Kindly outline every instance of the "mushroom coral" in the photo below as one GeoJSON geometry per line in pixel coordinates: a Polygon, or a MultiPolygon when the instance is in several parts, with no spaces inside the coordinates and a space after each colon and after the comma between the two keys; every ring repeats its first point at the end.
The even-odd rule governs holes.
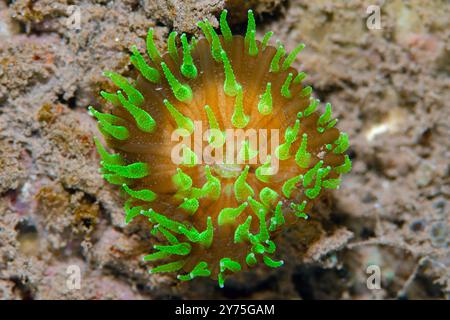
{"type": "Polygon", "coordinates": [[[196,277],[213,277],[223,287],[226,276],[252,267],[261,261],[270,267],[280,267],[284,262],[275,258],[276,245],[274,239],[281,230],[301,219],[307,219],[313,205],[326,189],[336,189],[341,182],[340,176],[351,169],[351,160],[344,153],[349,145],[348,136],[335,127],[337,120],[332,117],[331,105],[327,102],[323,114],[318,111],[319,101],[311,96],[313,88],[301,84],[307,75],[291,66],[304,44],[298,46],[288,54],[281,43],[269,44],[272,32],[267,33],[261,41],[256,39],[256,26],[252,11],[248,10],[248,23],[245,36],[233,35],[227,22],[227,10],[220,15],[220,36],[207,19],[198,23],[205,37],[198,39],[170,32],[166,53],[161,54],[154,43],[153,28],[147,33],[147,59],[133,46],[130,61],[138,72],[132,81],[116,73],[103,73],[120,89],[115,93],[101,92],[101,96],[114,107],[112,113],[102,113],[89,106],[89,111],[98,121],[100,130],[113,153],[109,153],[98,139],[94,138],[101,160],[101,173],[108,182],[122,187],[127,198],[125,203],[126,223],[141,215],[148,219],[151,232],[159,241],[152,252],[143,258],[156,265],[149,272],[177,272],[179,281],[191,280],[196,277]]]}

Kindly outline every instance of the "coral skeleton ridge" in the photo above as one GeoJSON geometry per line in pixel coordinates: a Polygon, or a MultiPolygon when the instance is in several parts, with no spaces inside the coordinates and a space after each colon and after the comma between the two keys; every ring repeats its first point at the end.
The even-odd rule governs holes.
{"type": "Polygon", "coordinates": [[[168,38],[167,53],[161,54],[154,43],[153,30],[149,30],[146,43],[148,58],[143,56],[133,45],[130,61],[139,73],[132,81],[116,73],[110,72],[103,73],[119,88],[117,92],[101,92],[101,97],[114,106],[112,114],[102,113],[89,106],[89,111],[98,121],[100,130],[113,153],[109,153],[98,138],[94,138],[101,161],[101,173],[108,182],[120,186],[127,197],[125,207],[127,224],[140,215],[148,219],[151,232],[159,241],[144,259],[152,264],[151,273],[177,272],[179,280],[185,281],[198,277],[213,277],[223,287],[226,276],[251,268],[260,262],[273,268],[283,266],[283,261],[276,257],[275,236],[283,229],[301,219],[307,219],[313,204],[326,189],[336,189],[340,183],[340,176],[351,169],[351,160],[344,153],[349,145],[348,136],[337,129],[330,104],[326,104],[323,114],[318,111],[319,101],[311,97],[312,87],[301,84],[307,75],[290,67],[305,45],[299,45],[288,54],[281,42],[272,47],[269,42],[273,33],[269,31],[260,42],[255,38],[256,26],[252,11],[248,11],[248,24],[245,36],[233,35],[227,23],[227,10],[220,15],[220,36],[207,20],[198,22],[205,38],[195,39],[172,32],[168,38]],[[209,137],[202,147],[218,152],[227,146],[226,128],[280,130],[280,142],[275,151],[263,161],[255,162],[262,150],[244,141],[237,153],[242,163],[203,163],[192,145],[182,145],[182,160],[178,165],[171,160],[172,150],[178,142],[171,139],[172,133],[178,129],[188,139],[193,139],[197,122],[222,134],[209,137]],[[275,157],[279,164],[275,173],[270,170],[275,157]]]}

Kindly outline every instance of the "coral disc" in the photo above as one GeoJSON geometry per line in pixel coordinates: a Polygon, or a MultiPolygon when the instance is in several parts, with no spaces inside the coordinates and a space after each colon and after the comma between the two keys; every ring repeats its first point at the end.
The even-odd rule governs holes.
{"type": "Polygon", "coordinates": [[[109,154],[96,138],[96,144],[102,160],[102,174],[108,182],[122,186],[128,198],[125,205],[127,223],[139,215],[147,217],[151,226],[151,232],[162,242],[143,260],[162,262],[150,272],[178,272],[180,281],[202,276],[213,276],[223,287],[225,276],[251,267],[261,261],[270,267],[279,267],[284,263],[274,257],[276,249],[274,237],[280,230],[300,219],[306,219],[314,203],[326,189],[333,189],[339,187],[340,175],[351,170],[351,162],[344,153],[348,146],[348,138],[335,127],[337,120],[332,118],[331,105],[326,103],[324,114],[318,112],[319,101],[311,97],[312,89],[301,84],[306,75],[290,66],[304,45],[300,45],[287,55],[282,44],[269,45],[270,32],[261,41],[255,40],[255,23],[251,10],[245,37],[231,34],[223,11],[220,21],[221,36],[217,34],[207,20],[199,23],[205,38],[188,40],[184,33],[180,38],[181,46],[177,46],[177,33],[171,33],[168,40],[168,52],[161,56],[153,41],[153,29],[148,32],[147,44],[148,62],[134,46],[131,61],[139,72],[133,84],[116,73],[104,73],[121,89],[115,93],[101,92],[102,96],[114,106],[112,114],[101,113],[90,107],[91,114],[98,119],[100,129],[114,153],[109,154]]]}

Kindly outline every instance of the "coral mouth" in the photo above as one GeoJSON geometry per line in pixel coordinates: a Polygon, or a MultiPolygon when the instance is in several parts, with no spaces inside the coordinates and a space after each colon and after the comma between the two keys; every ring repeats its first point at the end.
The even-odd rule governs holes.
{"type": "Polygon", "coordinates": [[[231,164],[221,163],[217,163],[213,165],[212,164],[211,168],[215,174],[216,173],[219,177],[221,177],[225,179],[236,178],[240,175],[244,168],[244,164],[231,164]]]}

